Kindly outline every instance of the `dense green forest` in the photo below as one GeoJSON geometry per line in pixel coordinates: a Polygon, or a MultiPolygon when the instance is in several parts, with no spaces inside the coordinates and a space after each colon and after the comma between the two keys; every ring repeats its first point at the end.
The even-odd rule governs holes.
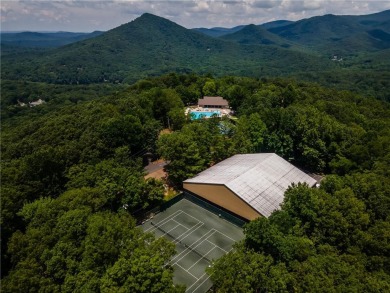
{"type": "Polygon", "coordinates": [[[307,46],[319,52],[327,52],[331,54],[342,55],[347,55],[351,53],[371,52],[381,50],[389,47],[390,43],[389,25],[390,9],[382,12],[366,15],[336,15],[330,14],[304,19],[282,26],[270,28],[269,32],[273,33],[287,40],[303,45],[307,46]]]}
{"type": "Polygon", "coordinates": [[[174,246],[167,241],[143,233],[135,224],[134,213],[154,207],[164,200],[164,182],[152,179],[145,180],[140,154],[149,151],[167,160],[168,183],[180,190],[183,180],[234,154],[260,152],[275,152],[306,171],[328,175],[318,190],[299,185],[289,188],[281,210],[244,226],[245,239],[231,252],[213,264],[209,271],[217,292],[297,291],[345,291],[384,292],[390,289],[389,267],[390,151],[390,104],[372,97],[326,88],[314,84],[285,79],[261,79],[231,76],[216,78],[209,75],[168,75],[140,80],[130,86],[118,85],[58,85],[30,82],[2,81],[2,160],[1,164],[2,222],[2,292],[81,292],[183,292],[184,288],[173,284],[169,260],[174,254],[174,246]],[[183,106],[195,102],[204,95],[221,95],[227,99],[239,118],[191,121],[184,115],[183,106]],[[33,108],[15,106],[15,100],[23,98],[27,101],[49,96],[47,103],[33,108]],[[161,130],[169,126],[174,132],[161,135],[161,130]]]}
{"type": "MultiPolygon", "coordinates": [[[[187,29],[166,19],[146,13],[135,20],[103,33],[91,33],[88,39],[79,41],[54,49],[25,48],[10,42],[1,46],[2,62],[1,72],[3,80],[15,80],[70,85],[104,83],[119,84],[131,84],[140,79],[152,76],[159,76],[172,72],[181,73],[210,74],[214,76],[239,75],[259,78],[280,77],[288,77],[311,82],[316,82],[324,86],[351,91],[389,101],[390,59],[390,30],[388,26],[390,15],[389,10],[377,14],[355,17],[328,15],[267,27],[253,25],[243,26],[233,33],[219,37],[213,37],[195,30],[187,29]]],[[[20,43],[25,44],[46,36],[27,34],[20,43]]],[[[53,39],[53,46],[59,43],[53,39]]]]}

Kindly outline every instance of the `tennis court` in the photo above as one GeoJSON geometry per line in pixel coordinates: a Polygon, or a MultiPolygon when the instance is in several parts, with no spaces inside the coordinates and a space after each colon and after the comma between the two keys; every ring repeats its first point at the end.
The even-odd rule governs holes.
{"type": "Polygon", "coordinates": [[[212,261],[219,258],[232,249],[233,244],[243,238],[243,232],[241,228],[196,204],[184,198],[164,211],[159,213],[147,221],[142,225],[143,229],[148,232],[152,232],[158,237],[165,237],[176,245],[177,254],[171,259],[171,264],[174,268],[174,282],[177,284],[183,284],[187,286],[187,292],[196,293],[206,292],[212,285],[212,283],[205,271],[212,261]]]}

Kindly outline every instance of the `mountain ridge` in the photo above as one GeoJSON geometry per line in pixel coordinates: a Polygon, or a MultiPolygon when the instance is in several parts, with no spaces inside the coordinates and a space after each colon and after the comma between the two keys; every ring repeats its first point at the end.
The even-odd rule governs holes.
{"type": "Polygon", "coordinates": [[[317,16],[300,20],[285,26],[270,28],[269,31],[285,39],[311,48],[320,52],[329,53],[335,52],[346,54],[362,51],[375,51],[385,49],[389,47],[390,43],[387,43],[387,38],[386,34],[390,33],[390,9],[382,12],[373,14],[360,16],[350,15],[341,16],[330,14],[322,16],[317,16]],[[369,31],[376,29],[375,34],[384,36],[384,43],[381,43],[370,35],[369,31]]]}
{"type": "Polygon", "coordinates": [[[265,27],[263,28],[268,29],[278,27],[284,26],[290,24],[294,22],[295,21],[285,20],[274,20],[276,21],[272,21],[261,24],[260,26],[265,27]]]}
{"type": "Polygon", "coordinates": [[[224,40],[234,41],[239,43],[249,45],[247,44],[259,45],[257,44],[268,45],[274,45],[286,48],[291,47],[292,43],[282,38],[275,34],[271,33],[266,29],[261,26],[251,24],[246,26],[240,30],[236,32],[219,37],[224,40]]]}
{"type": "MultiPolygon", "coordinates": [[[[21,63],[2,67],[2,76],[11,79],[26,79],[36,81],[42,80],[57,83],[68,83],[115,82],[132,81],[143,77],[163,74],[169,72],[187,73],[192,72],[230,75],[235,74],[253,75],[258,74],[275,76],[279,74],[287,74],[292,70],[286,67],[288,61],[295,63],[295,70],[302,71],[308,71],[311,63],[315,67],[332,68],[331,62],[313,54],[309,54],[268,45],[242,45],[210,37],[198,32],[187,29],[169,20],[151,14],[146,13],[136,19],[93,38],[48,51],[44,54],[31,56],[19,56],[21,63]]],[[[12,54],[4,57],[5,64],[9,60],[14,60],[12,54]]]]}
{"type": "Polygon", "coordinates": [[[1,38],[1,45],[5,45],[21,47],[40,48],[51,48],[63,46],[72,43],[95,37],[103,33],[102,31],[96,31],[89,33],[78,33],[61,31],[55,32],[34,32],[26,31],[24,32],[19,32],[15,33],[9,32],[3,32],[0,34],[1,38]]]}
{"type": "Polygon", "coordinates": [[[197,31],[206,35],[213,37],[219,37],[236,32],[240,30],[247,25],[240,25],[230,28],[219,27],[207,28],[194,28],[191,30],[197,31]]]}
{"type": "MultiPolygon", "coordinates": [[[[261,78],[276,77],[289,77],[304,81],[314,81],[327,86],[333,86],[341,89],[356,90],[387,99],[388,95],[388,80],[390,69],[390,58],[388,58],[388,34],[381,30],[387,25],[386,15],[379,14],[379,21],[375,21],[375,16],[366,16],[356,20],[365,22],[356,26],[365,28],[361,35],[357,33],[338,39],[329,40],[324,44],[303,45],[301,42],[283,41],[292,46],[287,48],[277,42],[265,45],[253,43],[241,44],[235,41],[211,37],[196,31],[185,28],[169,20],[150,14],[145,14],[138,18],[93,38],[70,44],[56,49],[31,51],[25,50],[14,50],[9,46],[7,55],[2,53],[2,65],[1,69],[2,79],[43,82],[61,84],[122,83],[132,83],[139,79],[171,73],[186,74],[191,73],[218,76],[235,75],[261,78]],[[344,48],[354,49],[349,51],[344,48]]],[[[293,23],[276,28],[284,32],[297,24],[293,23]]],[[[338,19],[337,16],[327,15],[325,19],[338,19]]],[[[249,26],[254,32],[259,30],[253,26],[249,26]]],[[[282,38],[275,33],[275,38],[282,38]]]]}

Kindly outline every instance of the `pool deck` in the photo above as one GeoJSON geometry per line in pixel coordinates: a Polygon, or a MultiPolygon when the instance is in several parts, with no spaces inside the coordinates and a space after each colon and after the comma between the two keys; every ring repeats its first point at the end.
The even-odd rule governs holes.
{"type": "MultiPolygon", "coordinates": [[[[219,113],[218,117],[229,116],[231,115],[232,111],[231,109],[219,108],[205,108],[197,106],[193,106],[191,107],[187,107],[185,110],[185,114],[186,116],[190,114],[191,113],[202,113],[219,112],[219,113]]],[[[210,118],[210,116],[206,116],[204,117],[200,117],[203,118],[210,118]]],[[[197,117],[196,120],[201,118],[197,117]]]]}

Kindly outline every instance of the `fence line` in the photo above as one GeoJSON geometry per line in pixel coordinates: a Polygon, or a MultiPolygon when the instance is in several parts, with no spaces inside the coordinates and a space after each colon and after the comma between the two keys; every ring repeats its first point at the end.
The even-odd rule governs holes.
{"type": "Polygon", "coordinates": [[[187,199],[193,203],[200,206],[226,220],[240,227],[247,223],[247,221],[234,215],[226,210],[218,207],[211,203],[206,201],[191,193],[186,191],[178,195],[156,207],[147,211],[137,211],[131,215],[137,220],[137,224],[140,224],[147,219],[154,215],[167,209],[183,199],[187,199]]]}

